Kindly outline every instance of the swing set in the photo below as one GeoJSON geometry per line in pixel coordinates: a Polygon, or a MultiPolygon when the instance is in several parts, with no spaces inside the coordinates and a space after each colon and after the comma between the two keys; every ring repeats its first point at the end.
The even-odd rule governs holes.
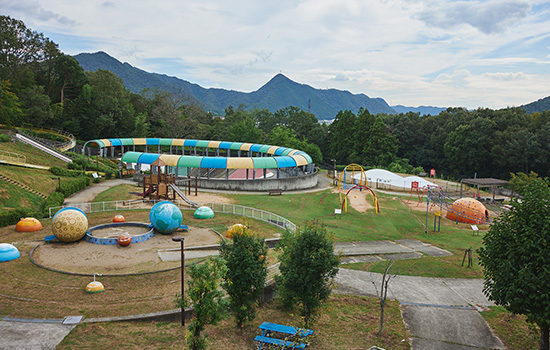
{"type": "Polygon", "coordinates": [[[374,200],[374,204],[375,214],[379,213],[379,206],[377,197],[374,191],[368,186],[368,181],[364,169],[360,165],[354,164],[350,164],[345,167],[343,172],[340,175],[338,183],[338,190],[343,189],[348,189],[343,199],[342,197],[342,193],[339,191],[340,201],[342,204],[341,210],[346,213],[349,199],[348,195],[351,191],[355,189],[364,190],[362,189],[368,190],[372,193],[374,200]],[[359,183],[355,183],[355,172],[360,173],[359,183]],[[351,184],[347,184],[347,178],[348,172],[351,172],[351,184]]]}

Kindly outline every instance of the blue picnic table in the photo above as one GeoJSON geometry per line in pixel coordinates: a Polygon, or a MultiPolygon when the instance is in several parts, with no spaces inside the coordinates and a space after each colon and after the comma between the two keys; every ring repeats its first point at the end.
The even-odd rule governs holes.
{"type": "Polygon", "coordinates": [[[259,343],[259,348],[260,350],[263,344],[273,344],[282,346],[286,348],[303,349],[308,345],[300,342],[294,342],[287,340],[269,337],[274,333],[278,333],[282,334],[286,336],[292,336],[297,335],[303,338],[313,334],[313,330],[306,329],[283,325],[267,322],[263,322],[259,327],[262,331],[262,336],[256,336],[255,340],[259,343]]]}

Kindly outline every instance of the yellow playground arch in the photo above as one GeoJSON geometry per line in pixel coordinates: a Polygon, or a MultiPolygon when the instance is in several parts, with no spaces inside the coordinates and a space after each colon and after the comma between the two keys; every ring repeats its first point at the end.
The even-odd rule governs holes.
{"type": "Polygon", "coordinates": [[[356,189],[362,190],[363,189],[369,190],[372,194],[374,198],[374,205],[375,213],[379,213],[379,207],[378,200],[375,193],[372,189],[368,187],[368,182],[365,171],[360,165],[356,164],[348,164],[341,173],[339,177],[338,186],[340,201],[342,204],[342,211],[347,212],[348,195],[351,190],[356,189]],[[359,182],[355,182],[355,172],[361,173],[360,174],[359,182]],[[349,184],[347,183],[348,177],[348,172],[351,172],[351,183],[349,184]],[[347,191],[342,199],[342,192],[339,191],[342,189],[347,189],[347,191]]]}

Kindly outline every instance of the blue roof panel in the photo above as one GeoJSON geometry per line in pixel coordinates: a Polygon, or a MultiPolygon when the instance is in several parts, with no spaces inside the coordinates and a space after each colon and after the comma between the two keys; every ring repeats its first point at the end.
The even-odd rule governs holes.
{"type": "Polygon", "coordinates": [[[188,146],[195,147],[198,141],[199,140],[186,139],[184,142],[184,146],[188,146]]]}
{"type": "Polygon", "coordinates": [[[296,167],[296,162],[292,157],[288,156],[277,156],[279,157],[274,157],[276,160],[279,166],[279,168],[283,168],[296,167]]]}
{"type": "Polygon", "coordinates": [[[144,164],[151,164],[159,158],[160,154],[148,153],[143,153],[139,158],[137,162],[137,163],[144,164]]]}
{"type": "Polygon", "coordinates": [[[222,169],[226,169],[227,167],[227,158],[223,157],[203,157],[202,161],[201,162],[201,168],[209,168],[222,169]]]}

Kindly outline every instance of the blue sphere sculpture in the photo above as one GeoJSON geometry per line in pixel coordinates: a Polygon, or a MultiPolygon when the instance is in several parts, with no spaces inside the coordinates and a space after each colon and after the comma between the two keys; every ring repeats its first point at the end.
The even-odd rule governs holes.
{"type": "Polygon", "coordinates": [[[167,201],[161,201],[153,206],[150,211],[149,218],[151,223],[155,229],[157,231],[163,234],[170,234],[174,232],[179,229],[183,220],[183,216],[181,211],[176,205],[171,202],[167,201]]]}

